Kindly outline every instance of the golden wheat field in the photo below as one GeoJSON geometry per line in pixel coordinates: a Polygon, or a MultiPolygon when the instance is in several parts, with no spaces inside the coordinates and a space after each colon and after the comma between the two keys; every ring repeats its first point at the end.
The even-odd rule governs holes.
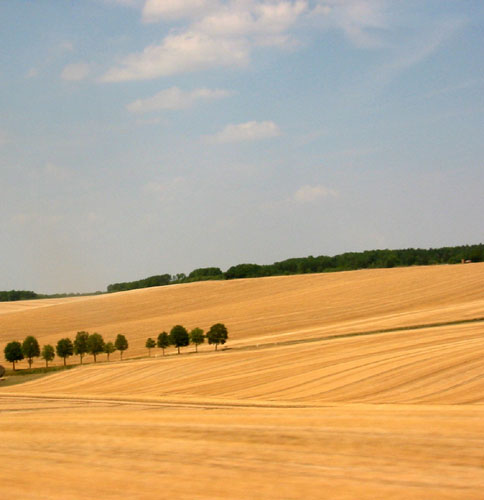
{"type": "Polygon", "coordinates": [[[118,333],[125,333],[131,345],[124,361],[92,363],[19,385],[0,388],[0,491],[9,499],[83,499],[87,498],[176,499],[482,499],[484,488],[484,263],[361,271],[190,284],[140,290],[100,296],[0,304],[0,344],[32,334],[43,344],[83,330],[100,332],[108,341],[118,333]],[[180,357],[173,350],[148,358],[144,341],[177,323],[205,328],[218,321],[227,324],[230,339],[225,349],[214,352],[212,346],[201,346],[198,354],[189,346],[180,357]]]}

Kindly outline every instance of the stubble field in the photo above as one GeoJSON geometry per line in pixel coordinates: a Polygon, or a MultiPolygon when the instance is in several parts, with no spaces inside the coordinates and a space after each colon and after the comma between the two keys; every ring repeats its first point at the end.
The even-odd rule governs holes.
{"type": "Polygon", "coordinates": [[[97,331],[108,338],[124,332],[130,342],[131,360],[91,364],[20,385],[0,388],[0,483],[7,498],[91,498],[276,499],[363,498],[480,499],[484,482],[484,264],[461,265],[366,271],[189,284],[92,297],[0,305],[0,343],[35,334],[41,344],[74,335],[77,330],[97,331]],[[145,354],[144,340],[178,323],[205,328],[218,321],[226,323],[230,336],[227,350],[216,352],[205,345],[197,355],[190,346],[185,355],[134,359],[145,354]]]}

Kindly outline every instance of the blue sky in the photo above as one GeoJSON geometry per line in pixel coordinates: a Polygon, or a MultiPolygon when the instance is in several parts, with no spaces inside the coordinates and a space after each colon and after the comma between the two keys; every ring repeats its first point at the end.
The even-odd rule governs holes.
{"type": "Polygon", "coordinates": [[[244,262],[268,263],[296,256],[319,255],[378,248],[432,247],[484,242],[484,142],[484,5],[482,1],[300,0],[89,0],[83,1],[0,1],[0,195],[2,199],[0,289],[31,289],[41,292],[95,291],[117,281],[134,280],[153,274],[187,272],[205,266],[227,267],[244,262]]]}

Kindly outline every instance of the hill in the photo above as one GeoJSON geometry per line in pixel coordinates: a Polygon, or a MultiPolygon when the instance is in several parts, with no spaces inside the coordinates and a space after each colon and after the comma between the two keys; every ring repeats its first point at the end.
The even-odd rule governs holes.
{"type": "Polygon", "coordinates": [[[0,388],[0,454],[4,459],[0,479],[4,494],[10,498],[98,498],[257,499],[321,499],[428,498],[474,500],[482,498],[484,451],[484,320],[484,263],[458,266],[437,266],[187,284],[126,292],[110,295],[38,302],[37,307],[20,303],[0,314],[0,331],[4,340],[15,331],[20,339],[27,329],[43,342],[82,328],[109,334],[122,329],[132,343],[131,356],[143,354],[146,337],[179,321],[189,327],[223,321],[230,327],[229,349],[216,352],[205,346],[201,353],[91,364],[15,386],[0,388]]]}
{"type": "Polygon", "coordinates": [[[0,303],[0,350],[10,340],[21,340],[27,335],[35,335],[41,344],[52,343],[65,336],[74,337],[77,331],[84,330],[101,333],[106,339],[112,339],[118,333],[125,333],[130,343],[127,356],[145,355],[144,343],[147,337],[154,336],[176,324],[182,324],[189,328],[199,326],[205,329],[215,322],[225,322],[230,332],[230,347],[363,331],[469,319],[484,315],[484,298],[483,293],[484,263],[451,266],[434,266],[354,271],[330,274],[301,275],[227,281],[214,281],[150,288],[105,295],[7,303],[0,303]]]}

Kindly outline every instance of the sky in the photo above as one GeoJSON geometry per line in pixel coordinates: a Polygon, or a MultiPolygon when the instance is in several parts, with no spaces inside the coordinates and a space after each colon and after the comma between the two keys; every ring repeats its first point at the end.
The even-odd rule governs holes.
{"type": "Polygon", "coordinates": [[[227,267],[246,262],[266,264],[288,258],[381,248],[436,247],[484,242],[484,2],[478,0],[85,0],[81,2],[5,0],[0,1],[0,180],[1,217],[0,287],[49,293],[103,291],[109,283],[141,279],[150,275],[184,273],[200,267],[227,267]]]}

